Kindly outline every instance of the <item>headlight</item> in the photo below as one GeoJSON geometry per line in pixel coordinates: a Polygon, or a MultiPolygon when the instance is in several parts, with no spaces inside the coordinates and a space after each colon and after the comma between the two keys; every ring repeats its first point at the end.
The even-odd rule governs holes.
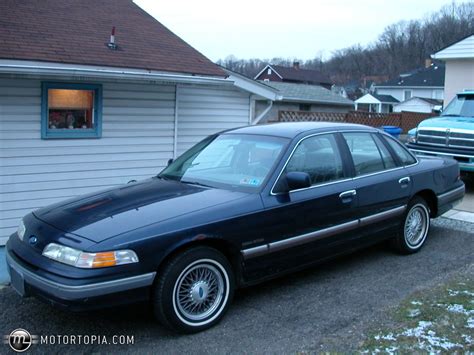
{"type": "Polygon", "coordinates": [[[131,250],[123,250],[93,253],[82,252],[82,251],[72,248],[54,243],[49,243],[44,249],[42,255],[49,258],[65,264],[71,265],[80,268],[98,268],[135,263],[139,261],[135,252],[131,250]]]}
{"type": "Polygon", "coordinates": [[[19,238],[19,239],[23,241],[24,236],[26,231],[26,228],[24,223],[23,220],[21,220],[17,229],[17,234],[19,238]]]}
{"type": "Polygon", "coordinates": [[[407,139],[407,143],[416,143],[417,141],[416,135],[408,135],[407,139]]]}

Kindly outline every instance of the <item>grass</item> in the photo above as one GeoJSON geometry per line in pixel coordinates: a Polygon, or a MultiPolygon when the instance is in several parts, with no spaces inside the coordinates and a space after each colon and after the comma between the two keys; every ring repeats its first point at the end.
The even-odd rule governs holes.
{"type": "Polygon", "coordinates": [[[408,353],[474,353],[474,274],[470,273],[464,274],[448,282],[428,290],[417,292],[402,302],[390,316],[390,326],[383,327],[370,334],[359,349],[362,353],[408,353]]]}

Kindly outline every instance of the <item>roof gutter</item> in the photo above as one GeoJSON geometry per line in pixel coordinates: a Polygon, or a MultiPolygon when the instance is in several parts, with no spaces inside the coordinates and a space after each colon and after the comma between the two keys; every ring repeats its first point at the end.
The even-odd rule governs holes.
{"type": "Polygon", "coordinates": [[[147,80],[163,81],[185,83],[210,84],[234,84],[226,78],[214,77],[209,77],[190,74],[178,74],[152,71],[140,69],[101,67],[78,65],[67,65],[60,63],[33,62],[6,60],[0,60],[0,73],[24,75],[72,76],[84,77],[102,79],[110,79],[147,80]]]}
{"type": "Polygon", "coordinates": [[[353,102],[344,103],[340,102],[325,101],[317,100],[319,101],[305,99],[303,98],[285,97],[281,97],[277,100],[284,102],[300,102],[316,104],[328,105],[347,106],[353,106],[353,102]]]}

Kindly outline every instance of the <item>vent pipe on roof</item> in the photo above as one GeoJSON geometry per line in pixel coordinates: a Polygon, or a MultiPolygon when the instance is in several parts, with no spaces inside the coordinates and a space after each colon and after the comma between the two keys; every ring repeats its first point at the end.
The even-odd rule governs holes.
{"type": "Polygon", "coordinates": [[[113,50],[117,49],[117,45],[115,43],[115,26],[113,26],[112,29],[109,43],[107,45],[109,49],[113,49],[113,50]]]}

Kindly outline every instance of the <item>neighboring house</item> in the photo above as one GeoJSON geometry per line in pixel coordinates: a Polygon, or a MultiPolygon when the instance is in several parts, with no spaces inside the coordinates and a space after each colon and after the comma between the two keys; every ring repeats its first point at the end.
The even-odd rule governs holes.
{"type": "Polygon", "coordinates": [[[413,97],[417,97],[439,99],[443,100],[444,86],[444,81],[445,65],[438,63],[432,63],[424,68],[408,73],[400,75],[397,79],[390,80],[375,86],[376,93],[380,95],[390,95],[397,99],[400,103],[413,97]]]}
{"type": "Polygon", "coordinates": [[[208,135],[221,130],[252,123],[252,110],[255,100],[274,99],[275,91],[257,82],[243,89],[220,68],[190,46],[129,0],[81,0],[51,0],[47,1],[25,0],[0,0],[0,149],[0,245],[15,230],[21,217],[32,210],[74,196],[153,176],[162,169],[170,158],[174,158],[208,135]],[[116,30],[115,37],[110,36],[113,26],[116,30]]]}
{"type": "Polygon", "coordinates": [[[319,112],[347,112],[352,109],[354,102],[334,93],[330,90],[318,85],[299,84],[291,83],[268,81],[270,82],[261,82],[274,89],[277,90],[277,97],[270,108],[264,101],[256,101],[256,121],[262,122],[274,121],[278,120],[278,111],[296,111],[319,112]],[[262,116],[262,111],[265,114],[262,116]]]}
{"type": "Polygon", "coordinates": [[[395,104],[399,103],[399,100],[390,95],[383,95],[372,93],[370,93],[365,95],[354,101],[354,106],[355,110],[380,113],[388,113],[393,112],[393,108],[395,104]]]}
{"type": "Polygon", "coordinates": [[[473,91],[474,87],[474,34],[473,34],[439,51],[432,55],[433,59],[445,61],[446,65],[444,92],[445,92],[444,99],[445,104],[447,104],[454,98],[457,93],[468,89],[473,91]]]}
{"type": "Polygon", "coordinates": [[[345,90],[344,86],[336,85],[332,85],[331,90],[334,93],[345,98],[348,98],[348,95],[346,89],[345,90]]]}
{"type": "Polygon", "coordinates": [[[400,112],[404,111],[417,112],[427,113],[438,112],[441,110],[443,104],[442,100],[423,98],[413,97],[405,101],[394,105],[393,110],[395,112],[400,112]]]}
{"type": "Polygon", "coordinates": [[[300,62],[295,62],[292,67],[288,67],[268,64],[256,75],[254,79],[263,81],[295,83],[318,85],[330,90],[332,86],[332,83],[329,77],[316,70],[301,69],[299,63],[300,62]]]}

